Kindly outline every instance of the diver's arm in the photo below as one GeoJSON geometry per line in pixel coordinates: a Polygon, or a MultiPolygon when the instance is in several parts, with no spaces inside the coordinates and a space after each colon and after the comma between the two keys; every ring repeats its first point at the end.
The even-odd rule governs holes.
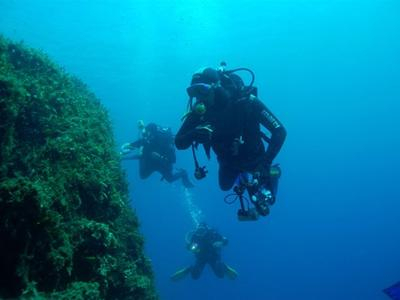
{"type": "Polygon", "coordinates": [[[222,248],[222,247],[227,245],[228,243],[228,239],[225,237],[218,234],[218,235],[213,243],[213,247],[216,248],[222,248]]]}
{"type": "Polygon", "coordinates": [[[143,153],[143,149],[140,149],[141,145],[143,144],[142,141],[143,140],[139,140],[131,143],[126,143],[121,146],[121,149],[120,154],[122,159],[125,160],[127,159],[132,160],[136,160],[142,158],[143,153]],[[135,149],[139,149],[138,153],[132,155],[132,150],[134,150],[135,149]]]}
{"type": "Polygon", "coordinates": [[[197,118],[192,114],[191,114],[187,116],[187,117],[184,121],[181,127],[175,137],[175,145],[177,149],[181,150],[186,149],[190,147],[192,143],[196,141],[196,134],[197,130],[196,128],[200,123],[200,122],[199,118],[197,118]]]}
{"type": "Polygon", "coordinates": [[[227,245],[228,241],[228,239],[224,236],[219,233],[220,232],[215,231],[213,237],[214,242],[218,243],[222,246],[223,246],[227,245]]]}
{"type": "Polygon", "coordinates": [[[222,236],[222,235],[218,233],[217,240],[223,245],[221,246],[226,246],[228,243],[228,239],[224,236],[222,236]]]}
{"type": "Polygon", "coordinates": [[[271,164],[272,162],[279,152],[285,140],[287,135],[286,130],[283,125],[267,107],[258,99],[253,99],[256,110],[256,114],[259,118],[259,122],[271,133],[271,136],[268,148],[266,152],[266,157],[267,163],[271,164]]]}
{"type": "Polygon", "coordinates": [[[139,140],[133,142],[129,144],[129,147],[132,149],[138,148],[142,146],[143,146],[144,142],[143,144],[143,139],[139,139],[139,140]]]}

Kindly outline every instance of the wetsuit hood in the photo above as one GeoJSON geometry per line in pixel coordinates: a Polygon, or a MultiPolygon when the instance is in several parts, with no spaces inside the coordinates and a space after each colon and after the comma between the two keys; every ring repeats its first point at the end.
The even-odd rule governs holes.
{"type": "Polygon", "coordinates": [[[220,76],[217,70],[213,68],[209,67],[204,67],[196,71],[192,76],[191,85],[200,83],[209,84],[217,84],[220,80],[220,76]]]}

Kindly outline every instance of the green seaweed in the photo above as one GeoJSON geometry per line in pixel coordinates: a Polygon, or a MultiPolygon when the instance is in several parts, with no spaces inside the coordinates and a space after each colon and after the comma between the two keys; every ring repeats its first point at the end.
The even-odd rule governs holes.
{"type": "Polygon", "coordinates": [[[139,223],[129,204],[126,178],[120,167],[120,162],[115,146],[112,129],[107,112],[100,102],[87,86],[55,64],[44,54],[21,43],[14,43],[0,36],[0,241],[0,298],[49,299],[157,299],[150,261],[143,255],[143,239],[138,231],[139,223]]]}

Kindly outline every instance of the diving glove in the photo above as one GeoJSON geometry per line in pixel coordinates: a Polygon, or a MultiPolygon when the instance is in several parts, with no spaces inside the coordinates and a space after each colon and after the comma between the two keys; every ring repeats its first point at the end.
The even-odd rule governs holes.
{"type": "Polygon", "coordinates": [[[121,155],[129,153],[132,149],[131,144],[129,143],[124,143],[121,147],[120,151],[120,155],[121,155]]]}

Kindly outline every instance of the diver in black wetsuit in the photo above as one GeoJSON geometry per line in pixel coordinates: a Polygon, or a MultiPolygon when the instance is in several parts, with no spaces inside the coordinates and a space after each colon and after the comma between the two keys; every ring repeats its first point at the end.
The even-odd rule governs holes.
{"type": "MultiPolygon", "coordinates": [[[[190,99],[190,104],[196,98],[195,104],[191,108],[175,138],[176,149],[186,149],[194,144],[203,144],[208,154],[211,147],[216,154],[219,164],[219,184],[221,189],[225,191],[231,189],[239,175],[245,171],[257,176],[262,185],[272,191],[270,176],[271,165],[281,148],[286,138],[286,131],[283,125],[274,115],[256,96],[256,89],[251,85],[246,87],[240,77],[232,72],[218,70],[209,67],[200,70],[193,75],[191,85],[187,89],[190,99]],[[260,124],[270,132],[270,137],[266,136],[260,129],[260,124]],[[266,151],[262,139],[268,140],[269,145],[266,151]]],[[[267,215],[267,208],[264,203],[258,202],[259,214],[267,215]]]]}
{"type": "Polygon", "coordinates": [[[190,273],[193,279],[198,279],[200,276],[206,264],[210,265],[215,275],[219,278],[226,276],[230,279],[235,279],[237,276],[237,272],[231,267],[221,261],[221,251],[222,247],[227,245],[228,239],[217,232],[216,230],[209,227],[204,223],[200,223],[196,230],[190,233],[187,239],[187,249],[195,255],[196,261],[193,266],[186,267],[176,272],[171,276],[171,280],[176,281],[183,278],[190,273]]]}
{"type": "Polygon", "coordinates": [[[154,123],[150,123],[145,127],[141,120],[138,124],[141,131],[141,138],[134,142],[125,144],[121,147],[123,159],[135,159],[139,160],[139,174],[141,179],[146,179],[155,171],[159,172],[167,182],[172,182],[181,179],[184,186],[191,189],[194,186],[191,182],[186,171],[183,168],[176,171],[173,170],[173,165],[176,161],[176,158],[173,135],[170,128],[164,128],[154,123]],[[139,151],[134,155],[130,155],[130,152],[135,149],[139,151]]]}

